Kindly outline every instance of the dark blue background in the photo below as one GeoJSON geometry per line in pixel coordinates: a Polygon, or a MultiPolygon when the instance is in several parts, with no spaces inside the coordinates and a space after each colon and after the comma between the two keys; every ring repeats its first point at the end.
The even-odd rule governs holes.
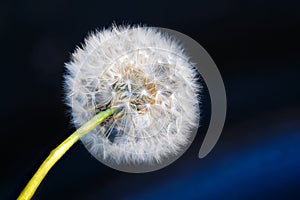
{"type": "MultiPolygon", "coordinates": [[[[57,0],[41,1],[0,1],[0,66],[1,144],[0,199],[15,199],[48,153],[75,130],[70,124],[66,106],[63,103],[63,92],[62,88],[64,67],[75,47],[83,42],[86,34],[96,28],[109,27],[114,20],[117,24],[142,24],[173,29],[186,34],[198,41],[209,53],[216,63],[223,77],[228,97],[228,110],[225,128],[217,145],[208,156],[200,160],[197,156],[207,125],[209,116],[204,117],[202,125],[192,146],[181,158],[166,168],[151,173],[141,174],[130,174],[116,171],[105,166],[92,157],[79,141],[57,164],[51,171],[38,189],[34,199],[300,199],[300,193],[300,70],[299,49],[300,21],[300,3],[296,1],[260,1],[216,0],[192,2],[187,1],[175,2],[145,1],[61,1],[57,0]]],[[[207,95],[203,104],[210,105],[207,95]]],[[[207,107],[204,112],[210,114],[207,107]]]]}

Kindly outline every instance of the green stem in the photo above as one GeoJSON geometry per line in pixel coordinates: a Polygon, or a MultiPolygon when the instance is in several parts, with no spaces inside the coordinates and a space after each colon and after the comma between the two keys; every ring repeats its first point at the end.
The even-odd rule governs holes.
{"type": "Polygon", "coordinates": [[[34,175],[28,183],[21,193],[18,198],[18,200],[26,200],[31,199],[41,182],[44,178],[48,172],[59,159],[65,154],[67,150],[69,150],[72,145],[79,140],[82,136],[86,134],[95,128],[118,110],[118,108],[111,108],[99,113],[83,125],[65,140],[57,147],[53,150],[52,150],[50,154],[42,164],[34,175]]]}

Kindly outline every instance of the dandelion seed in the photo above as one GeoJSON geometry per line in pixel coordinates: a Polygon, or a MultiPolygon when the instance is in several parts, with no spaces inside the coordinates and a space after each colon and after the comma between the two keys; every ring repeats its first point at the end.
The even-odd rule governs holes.
{"type": "Polygon", "coordinates": [[[81,138],[84,145],[94,157],[103,162],[108,160],[117,164],[124,163],[143,163],[150,164],[162,162],[164,158],[177,153],[188,144],[192,129],[198,126],[199,118],[198,96],[199,92],[199,86],[196,82],[196,76],[197,72],[177,41],[170,37],[159,32],[155,28],[139,27],[112,27],[114,28],[94,33],[87,38],[83,47],[74,53],[72,61],[66,65],[69,73],[66,77],[67,101],[72,111],[73,121],[76,127],[79,127],[98,112],[110,107],[124,107],[121,114],[81,138]],[[89,100],[87,92],[87,84],[82,84],[90,79],[88,87],[95,92],[88,94],[93,96],[94,101],[89,100]],[[119,134],[111,134],[115,132],[119,134]]]}

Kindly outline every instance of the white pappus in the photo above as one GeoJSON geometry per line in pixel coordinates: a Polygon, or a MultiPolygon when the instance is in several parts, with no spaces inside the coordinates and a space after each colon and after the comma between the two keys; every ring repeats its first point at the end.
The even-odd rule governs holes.
{"type": "Polygon", "coordinates": [[[160,32],[154,28],[136,26],[132,27],[114,27],[93,33],[88,36],[82,48],[78,48],[73,54],[70,62],[66,64],[67,72],[65,78],[66,102],[71,108],[73,122],[77,128],[86,122],[97,113],[110,107],[121,107],[122,111],[108,119],[91,132],[80,139],[91,154],[100,161],[109,159],[116,163],[159,163],[166,157],[176,154],[188,143],[192,128],[198,127],[200,113],[199,106],[199,91],[201,87],[197,81],[197,72],[177,40],[166,34],[160,32]]]}

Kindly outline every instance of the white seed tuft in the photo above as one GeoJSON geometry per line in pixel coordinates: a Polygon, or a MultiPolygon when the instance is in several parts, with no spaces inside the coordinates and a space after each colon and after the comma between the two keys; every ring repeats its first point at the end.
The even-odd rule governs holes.
{"type": "Polygon", "coordinates": [[[122,111],[109,119],[81,139],[83,143],[90,153],[100,161],[109,159],[117,163],[150,163],[161,162],[164,158],[178,153],[186,145],[190,143],[189,139],[192,128],[198,127],[199,117],[199,85],[196,78],[197,72],[177,41],[170,37],[159,32],[155,28],[137,27],[115,27],[89,35],[82,48],[78,48],[73,55],[72,59],[66,66],[68,72],[65,78],[66,100],[71,109],[74,124],[78,128],[99,112],[110,107],[123,107],[122,111]]]}

